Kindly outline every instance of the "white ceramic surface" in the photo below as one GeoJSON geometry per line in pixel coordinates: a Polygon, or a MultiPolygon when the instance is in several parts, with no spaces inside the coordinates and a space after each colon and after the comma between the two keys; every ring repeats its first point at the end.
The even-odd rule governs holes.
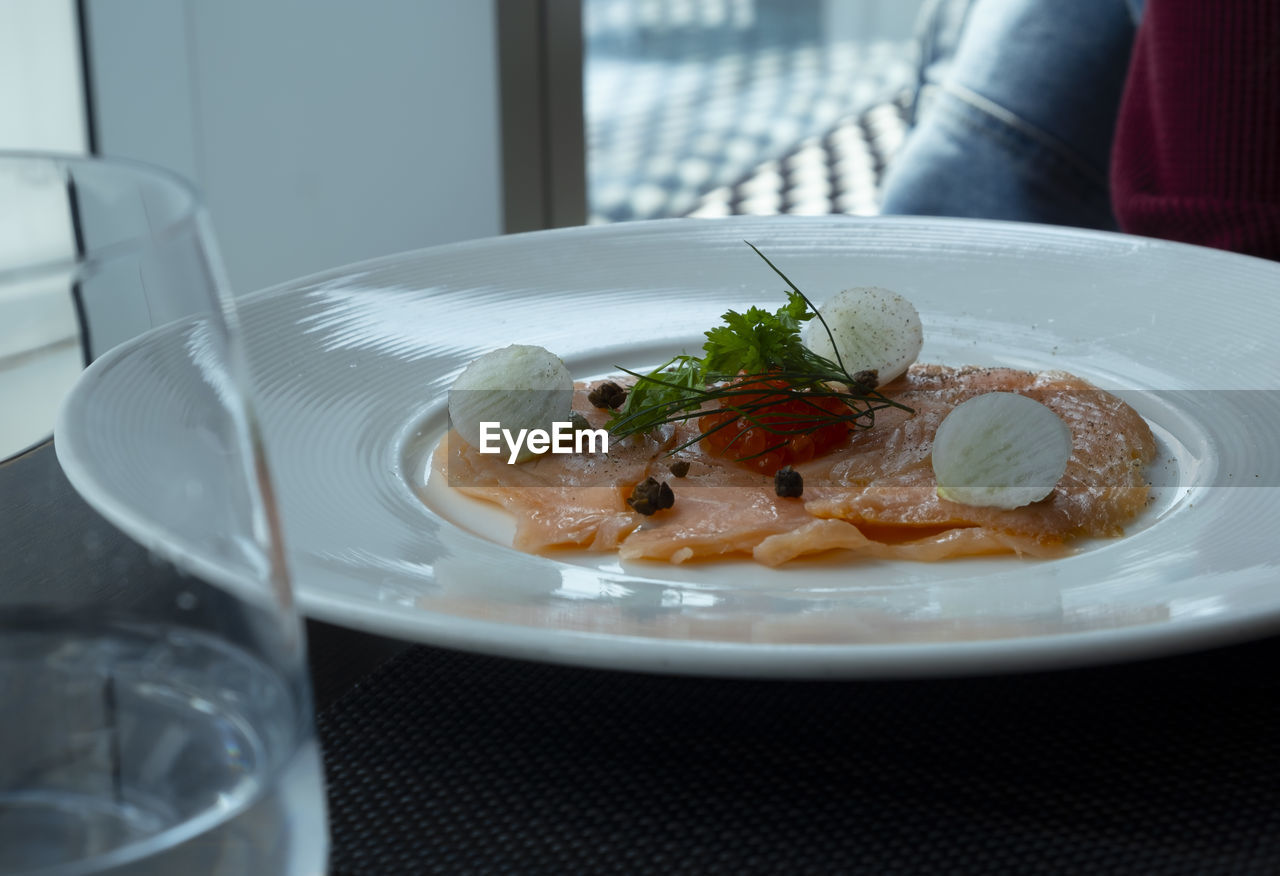
{"type": "MultiPolygon", "coordinates": [[[[517,235],[409,253],[312,277],[245,298],[242,314],[258,380],[258,398],[299,600],[305,613],[336,624],[449,647],[567,663],[683,673],[817,678],[935,675],[1077,665],[1201,647],[1280,629],[1280,554],[1273,535],[1280,506],[1280,264],[1197,248],[1117,235],[1004,223],[900,218],[776,217],[636,223],[517,235]],[[444,497],[436,484],[422,489],[426,456],[446,426],[446,391],[457,372],[479,353],[512,343],[540,344],[560,354],[578,377],[649,365],[699,343],[726,307],[778,306],[783,284],[742,242],[749,238],[816,301],[852,284],[893,288],[916,303],[926,326],[922,361],[1069,370],[1123,394],[1154,425],[1162,451],[1151,471],[1156,499],[1123,539],[1089,542],[1074,556],[1047,562],[1006,557],[925,564],[825,559],[768,570],[746,561],[694,565],[622,564],[611,554],[525,555],[502,544],[510,529],[500,512],[444,497]]],[[[207,573],[214,551],[172,527],[148,486],[149,457],[170,452],[168,424],[189,414],[163,360],[198,353],[197,332],[182,326],[162,329],[110,353],[87,371],[63,413],[56,444],[71,481],[92,504],[141,542],[207,573]]]]}

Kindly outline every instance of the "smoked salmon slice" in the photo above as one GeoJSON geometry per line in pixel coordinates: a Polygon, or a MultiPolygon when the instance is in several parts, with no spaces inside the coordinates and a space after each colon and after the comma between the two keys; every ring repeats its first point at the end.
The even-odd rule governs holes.
{"type": "MultiPolygon", "coordinates": [[[[1014,553],[1048,558],[1068,552],[1074,538],[1119,535],[1149,501],[1145,470],[1157,448],[1149,425],[1122,400],[1064,372],[1026,372],[1012,369],[913,365],[903,377],[880,390],[914,411],[881,410],[872,428],[856,430],[833,452],[795,467],[805,482],[801,498],[778,498],[772,479],[694,444],[673,454],[671,450],[699,433],[696,421],[610,444],[609,453],[553,455],[511,466],[502,455],[482,455],[451,433],[436,452],[433,465],[453,488],[504,507],[516,520],[515,548],[538,553],[569,546],[617,552],[623,559],[680,562],[743,554],[770,566],[829,551],[843,551],[852,556],[924,561],[979,554],[1014,553]],[[938,499],[931,461],[932,437],[948,412],[968,398],[995,391],[1025,394],[1054,410],[1072,431],[1072,453],[1064,476],[1045,500],[1012,510],[962,505],[938,499]],[[636,484],[651,476],[673,487],[675,506],[646,518],[625,504],[636,484]],[[686,477],[674,478],[669,467],[678,460],[690,463],[686,477]]],[[[609,416],[585,402],[592,385],[578,384],[573,407],[598,428],[609,416]]]]}

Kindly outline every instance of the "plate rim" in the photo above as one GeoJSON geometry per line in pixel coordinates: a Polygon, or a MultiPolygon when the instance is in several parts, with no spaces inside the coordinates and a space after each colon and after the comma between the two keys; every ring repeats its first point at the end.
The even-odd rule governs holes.
{"type": "Polygon", "coordinates": [[[1243,617],[1225,616],[1168,623],[1135,625],[1031,637],[925,642],[804,644],[752,643],[657,638],[511,624],[418,610],[402,636],[387,623],[376,623],[347,604],[312,594],[298,599],[310,609],[309,618],[372,634],[442,648],[498,657],[612,671],[630,671],[682,676],[800,680],[854,680],[943,678],[1060,671],[1176,655],[1274,635],[1280,628],[1280,607],[1243,617]],[[430,637],[421,636],[423,617],[431,619],[430,637]]]}

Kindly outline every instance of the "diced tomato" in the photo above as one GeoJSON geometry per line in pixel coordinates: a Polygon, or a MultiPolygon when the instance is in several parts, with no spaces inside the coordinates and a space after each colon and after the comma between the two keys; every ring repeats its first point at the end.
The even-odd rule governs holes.
{"type": "Polygon", "coordinates": [[[758,394],[739,395],[719,401],[724,411],[700,418],[699,425],[705,435],[701,443],[713,453],[735,460],[748,467],[766,474],[773,474],[785,465],[794,465],[817,457],[833,449],[844,441],[850,430],[850,423],[840,418],[849,414],[849,408],[839,399],[821,396],[797,398],[794,393],[769,392],[787,386],[780,381],[757,380],[739,386],[746,389],[758,385],[763,390],[758,394]],[[751,408],[749,415],[738,412],[745,407],[751,408]]]}

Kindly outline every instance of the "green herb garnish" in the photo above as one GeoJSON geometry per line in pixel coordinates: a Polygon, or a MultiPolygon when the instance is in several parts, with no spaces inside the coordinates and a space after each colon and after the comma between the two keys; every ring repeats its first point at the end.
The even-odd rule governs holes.
{"type": "MultiPolygon", "coordinates": [[[[772,313],[754,306],[742,314],[731,309],[722,315],[723,324],[706,332],[702,358],[682,353],[647,374],[621,369],[637,379],[622,407],[612,413],[609,430],[622,438],[669,424],[732,411],[752,425],[779,436],[781,441],[756,456],[784,446],[790,438],[842,421],[864,429],[873,425],[875,412],[886,408],[911,409],[877,392],[875,372],[847,373],[837,350],[835,362],[808,350],[801,340],[802,324],[816,317],[830,336],[830,330],[810,300],[750,241],[746,242],[788,286],[787,303],[772,313]],[[770,411],[766,421],[756,415],[784,401],[804,400],[803,412],[784,416],[770,411]],[[815,403],[815,399],[838,399],[838,414],[815,403]],[[707,402],[722,402],[716,407],[706,408],[707,402]]],[[[723,419],[670,452],[678,451],[737,421],[723,419]]],[[[730,443],[748,431],[742,428],[730,443]]]]}

